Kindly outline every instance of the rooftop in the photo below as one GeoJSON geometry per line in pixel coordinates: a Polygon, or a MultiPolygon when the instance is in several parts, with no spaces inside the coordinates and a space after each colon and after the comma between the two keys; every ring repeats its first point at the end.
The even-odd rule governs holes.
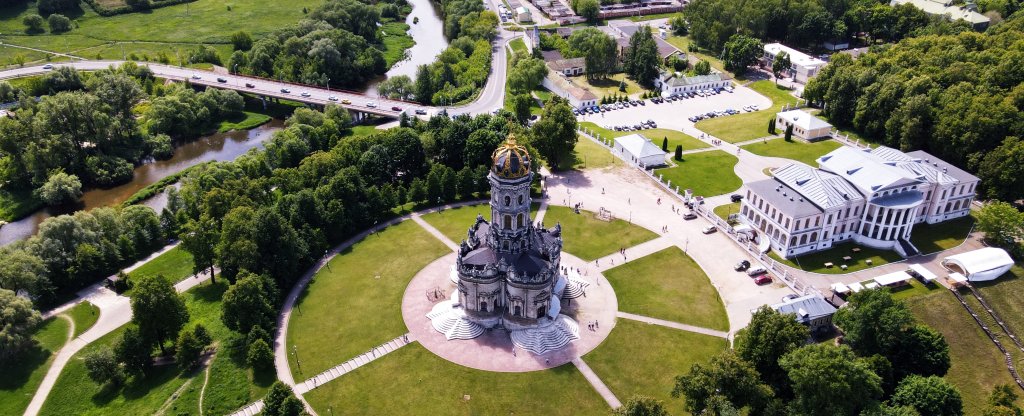
{"type": "Polygon", "coordinates": [[[779,210],[794,218],[800,218],[812,215],[823,213],[822,209],[802,196],[795,190],[775,179],[767,179],[749,183],[746,186],[754,193],[774,207],[779,210]]]}
{"type": "Polygon", "coordinates": [[[841,177],[850,182],[865,195],[870,195],[878,191],[904,186],[917,185],[925,181],[926,177],[918,174],[911,170],[901,168],[897,162],[881,157],[885,152],[880,152],[843,146],[818,159],[821,169],[828,171],[841,177]]]}
{"type": "Polygon", "coordinates": [[[945,15],[952,19],[958,19],[967,21],[973,24],[986,24],[990,22],[990,18],[977,12],[977,8],[972,4],[962,6],[952,5],[951,2],[943,2],[931,0],[892,0],[891,4],[896,5],[909,3],[928,14],[933,15],[945,15]]]}
{"type": "Polygon", "coordinates": [[[628,135],[619,137],[614,139],[622,147],[634,156],[640,158],[657,155],[663,156],[666,154],[662,149],[640,134],[635,133],[628,135]]]}
{"type": "Polygon", "coordinates": [[[862,194],[849,183],[837,175],[801,164],[792,164],[772,171],[775,180],[784,184],[823,210],[847,205],[851,201],[864,199],[862,194]]]}
{"type": "Polygon", "coordinates": [[[803,129],[806,131],[832,127],[832,125],[825,121],[812,115],[801,109],[797,109],[778,113],[777,116],[788,121],[794,125],[803,129]]]}
{"type": "Polygon", "coordinates": [[[764,45],[764,51],[771,53],[772,55],[776,55],[780,52],[786,52],[789,56],[792,64],[807,67],[825,66],[826,62],[820,59],[808,55],[804,53],[779,43],[770,43],[764,45]]]}
{"type": "Polygon", "coordinates": [[[665,81],[670,87],[696,85],[711,82],[716,82],[722,80],[721,74],[716,72],[708,75],[692,76],[678,76],[672,75],[665,81]]]}
{"type": "Polygon", "coordinates": [[[791,314],[795,315],[797,320],[803,323],[806,323],[813,319],[834,314],[837,309],[822,298],[816,295],[808,295],[788,301],[770,306],[781,314],[791,314]]]}

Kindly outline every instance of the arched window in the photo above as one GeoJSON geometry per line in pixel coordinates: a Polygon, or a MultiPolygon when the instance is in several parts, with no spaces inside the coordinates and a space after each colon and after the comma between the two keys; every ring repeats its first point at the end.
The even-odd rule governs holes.
{"type": "Polygon", "coordinates": [[[801,236],[800,245],[805,245],[807,242],[808,235],[806,234],[805,234],[801,236]]]}
{"type": "Polygon", "coordinates": [[[510,215],[505,214],[503,218],[504,229],[511,229],[512,227],[512,219],[511,215],[510,215]]]}
{"type": "Polygon", "coordinates": [[[518,197],[518,204],[521,205],[524,203],[524,195],[522,194],[521,193],[518,197]]]}
{"type": "Polygon", "coordinates": [[[792,236],[790,240],[790,245],[792,246],[796,245],[798,240],[796,236],[792,236]]]}
{"type": "Polygon", "coordinates": [[[504,199],[504,204],[505,206],[509,206],[511,202],[511,198],[509,196],[505,196],[504,199]]]}
{"type": "Polygon", "coordinates": [[[817,232],[812,232],[810,239],[812,243],[817,241],[817,232]]]}
{"type": "Polygon", "coordinates": [[[517,228],[523,227],[524,226],[524,222],[523,218],[524,218],[522,213],[518,213],[520,214],[517,214],[517,228]]]}

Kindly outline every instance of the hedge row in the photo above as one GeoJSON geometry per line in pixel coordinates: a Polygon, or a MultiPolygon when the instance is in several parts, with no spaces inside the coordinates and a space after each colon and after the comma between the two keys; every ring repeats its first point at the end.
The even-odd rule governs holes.
{"type": "Polygon", "coordinates": [[[162,7],[192,2],[197,0],[157,0],[149,2],[149,6],[145,9],[139,9],[126,5],[113,8],[107,8],[98,4],[96,0],[84,0],[97,14],[108,17],[117,15],[130,13],[145,10],[157,9],[162,7]]]}

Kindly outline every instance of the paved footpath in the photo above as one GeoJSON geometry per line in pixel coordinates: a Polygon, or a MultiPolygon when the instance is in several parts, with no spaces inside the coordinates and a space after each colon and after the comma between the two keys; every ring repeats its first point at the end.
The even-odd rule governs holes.
{"type": "Polygon", "coordinates": [[[620,401],[603,382],[589,366],[585,363],[581,357],[577,357],[571,361],[585,378],[602,397],[612,409],[616,409],[622,406],[620,401]]]}
{"type": "Polygon", "coordinates": [[[675,322],[619,311],[616,315],[618,317],[667,327],[681,330],[691,332],[728,339],[730,335],[726,332],[675,322]]]}
{"type": "Polygon", "coordinates": [[[625,256],[617,252],[598,259],[594,263],[594,268],[598,271],[603,272],[606,270],[631,262],[675,245],[674,241],[663,236],[656,238],[634,246],[625,248],[625,256]]]}

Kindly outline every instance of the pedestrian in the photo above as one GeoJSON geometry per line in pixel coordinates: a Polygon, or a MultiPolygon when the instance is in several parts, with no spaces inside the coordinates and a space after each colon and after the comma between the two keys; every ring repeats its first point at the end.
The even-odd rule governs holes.
{"type": "Polygon", "coordinates": [[[595,325],[598,329],[599,327],[599,322],[595,320],[595,325]]]}
{"type": "Polygon", "coordinates": [[[606,194],[605,193],[605,189],[606,188],[602,187],[602,195],[606,194]]]}

